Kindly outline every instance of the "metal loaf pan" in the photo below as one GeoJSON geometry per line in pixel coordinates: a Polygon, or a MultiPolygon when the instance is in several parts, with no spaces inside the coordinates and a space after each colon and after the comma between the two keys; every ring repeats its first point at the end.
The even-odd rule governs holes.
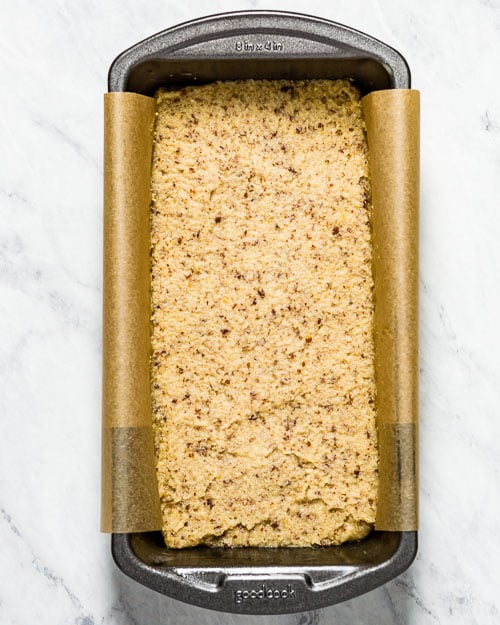
{"type": "MultiPolygon", "coordinates": [[[[165,30],[137,44],[119,55],[109,70],[109,92],[128,91],[152,96],[159,86],[202,83],[207,81],[252,78],[282,79],[351,78],[365,94],[374,90],[410,87],[410,73],[406,62],[398,52],[372,37],[331,21],[294,13],[266,11],[245,11],[206,17],[165,30]]],[[[305,548],[242,548],[226,549],[201,547],[178,550],[167,549],[160,533],[112,534],[112,551],[115,562],[123,572],[144,585],[161,593],[194,605],[216,610],[246,614],[274,614],[296,612],[328,606],[357,596],[389,581],[405,570],[414,559],[417,549],[417,532],[373,532],[362,541],[335,547],[305,548]]]]}

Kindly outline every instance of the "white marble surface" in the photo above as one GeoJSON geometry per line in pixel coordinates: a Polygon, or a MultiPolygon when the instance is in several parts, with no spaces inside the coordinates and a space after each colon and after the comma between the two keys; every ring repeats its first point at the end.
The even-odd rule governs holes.
{"type": "Polygon", "coordinates": [[[371,0],[237,2],[216,0],[211,3],[161,0],[3,0],[0,7],[0,416],[0,624],[5,625],[74,625],[247,624],[260,622],[301,625],[375,625],[496,624],[500,622],[500,479],[499,281],[500,275],[500,91],[497,68],[500,57],[500,0],[371,0]],[[238,617],[205,611],[163,597],[125,578],[112,564],[108,537],[98,533],[99,502],[102,123],[102,99],[108,65],[119,51],[164,27],[208,13],[245,8],[289,9],[323,16],[357,27],[395,46],[407,57],[413,70],[414,86],[422,90],[421,346],[421,542],[418,560],[404,576],[358,599],[314,613],[270,618],[238,617]]]}

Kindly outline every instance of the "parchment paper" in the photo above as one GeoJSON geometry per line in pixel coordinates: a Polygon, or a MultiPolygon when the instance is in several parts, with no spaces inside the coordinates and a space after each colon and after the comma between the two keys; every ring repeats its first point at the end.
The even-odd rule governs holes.
{"type": "Polygon", "coordinates": [[[418,421],[418,217],[419,195],[419,92],[414,90],[388,90],[373,92],[362,99],[367,130],[371,179],[374,295],[374,323],[379,459],[379,490],[375,528],[382,530],[406,531],[417,529],[418,517],[417,425],[418,421]]]}
{"type": "Polygon", "coordinates": [[[154,100],[137,94],[112,93],[105,96],[104,200],[103,368],[102,496],[101,527],[106,532],[150,531],[161,528],[160,505],[156,477],[151,412],[149,369],[150,345],[150,292],[149,235],[150,181],[152,147],[152,134],[155,112],[154,100]]]}
{"type": "MultiPolygon", "coordinates": [[[[113,93],[105,95],[104,293],[103,390],[102,529],[107,532],[137,532],[161,529],[160,507],[156,477],[151,414],[149,367],[150,333],[149,222],[152,134],[155,111],[154,99],[131,93],[113,93]]],[[[393,532],[417,529],[418,493],[417,468],[418,370],[418,227],[419,169],[419,93],[412,90],[376,91],[363,98],[369,149],[373,211],[373,267],[375,287],[375,336],[378,436],[380,460],[380,473],[376,528],[393,532]]]]}

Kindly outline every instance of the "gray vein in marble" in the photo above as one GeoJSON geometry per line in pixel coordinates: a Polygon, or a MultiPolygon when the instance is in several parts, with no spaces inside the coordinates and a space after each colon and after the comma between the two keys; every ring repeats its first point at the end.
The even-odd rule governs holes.
{"type": "Polygon", "coordinates": [[[497,132],[500,130],[500,126],[496,121],[496,120],[491,118],[490,113],[487,109],[482,117],[482,121],[484,129],[488,132],[497,132]]]}
{"type": "Polygon", "coordinates": [[[28,199],[24,195],[17,191],[8,191],[4,188],[0,188],[0,194],[5,197],[12,202],[13,201],[22,204],[26,206],[30,206],[28,199]]]}
{"type": "Polygon", "coordinates": [[[430,609],[425,605],[422,599],[419,595],[416,589],[415,584],[412,578],[406,575],[402,575],[393,582],[395,586],[403,591],[407,596],[411,598],[420,609],[430,616],[431,616],[434,621],[439,623],[441,621],[436,614],[430,609]]]}
{"type": "Polygon", "coordinates": [[[499,9],[500,7],[500,2],[497,0],[479,0],[480,4],[486,7],[494,9],[499,9]]]}
{"type": "Polygon", "coordinates": [[[133,614],[132,608],[125,593],[121,588],[118,597],[116,601],[111,608],[112,613],[124,615],[127,619],[127,625],[142,625],[135,617],[133,614]]]}
{"type": "MultiPolygon", "coordinates": [[[[89,328],[95,325],[93,313],[88,308],[84,307],[81,301],[75,301],[73,296],[69,296],[67,289],[61,288],[53,288],[52,284],[58,284],[57,274],[47,275],[40,269],[30,265],[28,259],[25,259],[23,268],[21,270],[18,263],[0,256],[0,284],[26,295],[35,303],[46,305],[50,311],[56,314],[74,329],[89,328]],[[40,286],[32,288],[36,283],[40,286]]],[[[92,289],[95,293],[99,293],[99,287],[92,289]]],[[[76,283],[82,286],[81,282],[73,279],[76,283]]],[[[65,273],[72,274],[65,269],[65,273]]]]}
{"type": "Polygon", "coordinates": [[[399,614],[388,587],[384,587],[383,590],[385,596],[386,596],[389,607],[393,617],[394,622],[398,625],[405,625],[401,620],[399,614]]]}
{"type": "Polygon", "coordinates": [[[7,524],[11,531],[17,536],[21,538],[22,538],[20,531],[14,523],[11,517],[4,509],[0,507],[0,515],[4,520],[7,524]]]}
{"type": "MultiPolygon", "coordinates": [[[[471,373],[474,371],[482,375],[482,380],[487,382],[492,392],[500,397],[500,388],[498,384],[499,379],[497,371],[492,371],[488,368],[483,366],[476,358],[474,352],[464,346],[463,341],[458,335],[448,312],[442,303],[440,303],[437,297],[433,295],[427,307],[428,311],[432,308],[437,311],[439,320],[441,324],[447,340],[446,343],[451,350],[459,357],[463,365],[468,368],[471,373]]],[[[428,287],[421,281],[421,287],[423,292],[428,293],[428,287]]]]}
{"type": "Polygon", "coordinates": [[[91,164],[96,169],[100,170],[100,166],[94,156],[89,153],[83,145],[72,137],[65,131],[58,126],[55,122],[47,119],[38,118],[34,119],[35,126],[36,125],[59,139],[67,145],[83,159],[91,164]]]}
{"type": "Polygon", "coordinates": [[[86,613],[79,599],[68,587],[63,578],[54,573],[51,569],[47,567],[35,553],[31,546],[24,538],[9,514],[3,507],[0,507],[0,516],[8,526],[12,533],[24,543],[31,555],[33,568],[41,575],[43,576],[49,585],[59,587],[66,595],[76,610],[80,613],[76,622],[80,625],[95,625],[94,617],[86,613]]]}

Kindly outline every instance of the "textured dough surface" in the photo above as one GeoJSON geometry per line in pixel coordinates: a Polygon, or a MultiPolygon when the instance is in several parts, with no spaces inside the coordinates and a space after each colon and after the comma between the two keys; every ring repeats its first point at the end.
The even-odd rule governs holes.
{"type": "Polygon", "coordinates": [[[203,545],[295,546],[336,544],[366,536],[375,521],[378,455],[375,423],[370,218],[367,148],[359,93],[348,81],[248,81],[214,83],[158,92],[152,171],[151,253],[152,273],[152,394],[158,475],[165,543],[175,548],[203,545]]]}

